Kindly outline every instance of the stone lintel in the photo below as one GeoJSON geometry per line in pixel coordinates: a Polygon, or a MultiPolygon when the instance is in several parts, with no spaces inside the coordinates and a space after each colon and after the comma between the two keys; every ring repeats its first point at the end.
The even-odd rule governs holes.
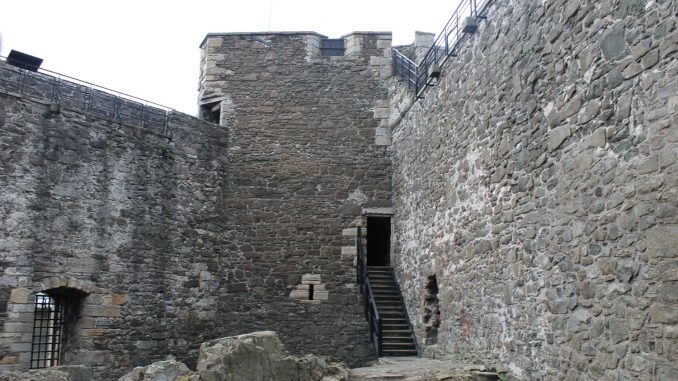
{"type": "Polygon", "coordinates": [[[393,208],[391,207],[373,207],[369,208],[363,208],[362,213],[363,215],[368,216],[391,216],[395,213],[393,213],[393,208]]]}

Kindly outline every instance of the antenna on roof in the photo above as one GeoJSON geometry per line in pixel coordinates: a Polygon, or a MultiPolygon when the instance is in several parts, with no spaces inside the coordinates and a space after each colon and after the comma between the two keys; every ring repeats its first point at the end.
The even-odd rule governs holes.
{"type": "Polygon", "coordinates": [[[269,14],[268,27],[268,31],[270,32],[271,30],[272,11],[273,9],[273,0],[270,0],[269,14]]]}

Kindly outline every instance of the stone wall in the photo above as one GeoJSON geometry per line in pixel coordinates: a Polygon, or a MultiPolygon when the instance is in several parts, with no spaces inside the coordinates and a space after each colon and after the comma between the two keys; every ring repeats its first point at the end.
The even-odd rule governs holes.
{"type": "Polygon", "coordinates": [[[420,343],[425,336],[424,319],[428,276],[437,276],[440,319],[436,344],[423,345],[426,355],[476,359],[507,364],[516,379],[673,379],[678,372],[678,331],[677,249],[678,245],[678,78],[676,4],[672,1],[616,0],[589,1],[571,0],[522,1],[497,0],[477,33],[467,39],[458,56],[446,62],[441,79],[399,120],[411,97],[394,78],[392,86],[394,228],[394,264],[420,343]]]}
{"type": "MultiPolygon", "coordinates": [[[[66,108],[50,113],[50,104],[38,98],[20,96],[11,92],[0,94],[0,206],[0,302],[3,315],[0,337],[0,369],[26,369],[29,365],[33,325],[34,298],[37,292],[60,288],[82,291],[86,294],[78,312],[79,318],[69,335],[69,349],[65,362],[92,365],[99,379],[109,379],[130,367],[161,359],[171,353],[187,359],[195,358],[198,344],[204,339],[213,338],[217,306],[213,296],[219,289],[220,256],[215,254],[227,241],[217,227],[230,225],[228,215],[217,212],[225,199],[222,174],[226,171],[225,129],[174,112],[169,115],[168,126],[174,130],[174,140],[150,130],[108,121],[97,116],[66,108]],[[209,243],[198,245],[201,235],[210,235],[209,243]],[[201,248],[208,244],[213,248],[208,252],[201,248]]],[[[16,70],[0,63],[3,72],[16,70]]]]}
{"type": "Polygon", "coordinates": [[[215,106],[223,127],[166,110],[138,108],[136,102],[101,93],[93,99],[82,85],[61,82],[40,73],[30,74],[0,62],[0,318],[0,370],[21,370],[29,367],[36,293],[44,291],[68,291],[81,298],[70,331],[64,363],[91,365],[98,380],[112,379],[134,366],[143,366],[171,355],[194,366],[200,341],[262,329],[278,330],[292,352],[331,355],[356,365],[373,357],[355,276],[355,226],[362,223],[363,209],[390,207],[390,161],[387,154],[387,79],[390,75],[390,33],[359,33],[346,36],[346,56],[328,58],[320,57],[320,36],[313,33],[285,33],[268,35],[210,35],[205,41],[201,102],[215,106]],[[149,122],[148,114],[163,116],[149,122]]]}
{"type": "Polygon", "coordinates": [[[337,356],[354,364],[370,358],[369,336],[355,279],[355,225],[360,224],[363,208],[390,207],[390,162],[384,140],[388,116],[387,79],[390,75],[390,33],[357,33],[345,36],[346,55],[334,57],[321,57],[319,47],[323,36],[308,32],[210,34],[202,43],[202,65],[199,102],[220,108],[220,120],[229,130],[228,197],[224,204],[234,223],[227,256],[232,259],[224,275],[230,291],[216,296],[221,310],[229,311],[219,323],[226,334],[240,334],[234,321],[278,332],[294,353],[311,352],[337,356]],[[303,296],[315,285],[313,301],[303,296]]]}

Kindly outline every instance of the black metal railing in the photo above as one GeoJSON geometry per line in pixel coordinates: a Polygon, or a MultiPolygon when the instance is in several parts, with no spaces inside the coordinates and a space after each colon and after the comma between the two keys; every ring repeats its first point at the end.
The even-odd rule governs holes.
{"type": "Polygon", "coordinates": [[[465,36],[474,31],[473,25],[466,22],[481,19],[485,19],[487,9],[494,0],[462,0],[434,42],[418,65],[408,59],[403,61],[404,55],[394,49],[394,75],[398,75],[408,82],[408,88],[413,88],[416,95],[419,99],[427,87],[432,86],[432,79],[435,74],[448,58],[456,55],[461,42],[465,36]],[[410,74],[403,78],[403,73],[409,73],[413,71],[417,72],[414,76],[410,74]]]}
{"type": "Polygon", "coordinates": [[[418,73],[418,68],[416,64],[402,53],[395,49],[393,49],[393,73],[398,76],[407,83],[409,89],[413,89],[416,90],[418,73]]]}
{"type": "MultiPolygon", "coordinates": [[[[45,69],[34,72],[0,62],[0,92],[13,93],[57,105],[63,108],[83,112],[119,123],[153,130],[171,137],[171,132],[168,125],[169,114],[173,109],[123,93],[45,69]]],[[[7,57],[0,57],[5,61],[7,57]]]]}
{"type": "Polygon", "coordinates": [[[374,346],[377,356],[381,356],[383,347],[382,342],[383,337],[382,330],[382,320],[379,314],[376,302],[370,281],[367,266],[367,257],[364,249],[362,233],[361,227],[357,227],[356,245],[357,247],[357,280],[364,299],[365,312],[365,316],[368,322],[369,326],[371,340],[374,346]]]}

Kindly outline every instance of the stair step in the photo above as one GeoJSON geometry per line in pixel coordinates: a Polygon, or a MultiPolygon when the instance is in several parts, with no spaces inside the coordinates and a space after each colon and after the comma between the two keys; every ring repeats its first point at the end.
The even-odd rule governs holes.
{"type": "Polygon", "coordinates": [[[418,356],[416,344],[413,333],[411,331],[407,314],[403,305],[403,301],[392,269],[388,266],[368,266],[368,271],[369,281],[381,320],[382,328],[382,356],[418,356]]]}
{"type": "Polygon", "coordinates": [[[383,323],[382,321],[382,327],[383,331],[402,330],[409,329],[409,324],[405,321],[397,323],[383,323]]]}
{"type": "Polygon", "coordinates": [[[382,329],[384,333],[392,335],[411,335],[411,334],[409,326],[408,324],[407,327],[397,328],[393,325],[386,327],[385,327],[382,322],[382,329]]]}
{"type": "Polygon", "coordinates": [[[385,341],[394,342],[406,342],[411,343],[415,340],[410,336],[409,333],[402,335],[384,335],[382,339],[385,341]]]}
{"type": "Polygon", "coordinates": [[[382,350],[382,356],[417,356],[418,354],[416,350],[412,349],[389,349],[387,350],[382,350]]]}
{"type": "Polygon", "coordinates": [[[410,336],[385,336],[381,339],[385,342],[387,342],[393,344],[414,344],[414,339],[410,336]]]}

